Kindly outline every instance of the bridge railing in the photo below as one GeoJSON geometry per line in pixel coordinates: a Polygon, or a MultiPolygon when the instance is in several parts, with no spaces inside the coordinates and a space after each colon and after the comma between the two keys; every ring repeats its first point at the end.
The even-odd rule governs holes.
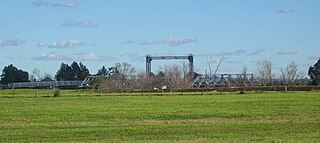
{"type": "Polygon", "coordinates": [[[76,86],[80,86],[82,82],[83,81],[45,81],[43,82],[27,82],[13,83],[9,83],[8,86],[10,88],[22,88],[39,87],[61,87],[76,86]]]}

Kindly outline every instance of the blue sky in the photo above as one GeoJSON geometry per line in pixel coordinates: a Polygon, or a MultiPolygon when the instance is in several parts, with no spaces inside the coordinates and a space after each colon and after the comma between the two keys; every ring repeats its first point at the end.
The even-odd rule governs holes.
{"type": "MultiPolygon", "coordinates": [[[[19,68],[30,72],[35,68],[54,75],[62,62],[70,64],[74,61],[83,62],[89,69],[91,73],[95,73],[103,66],[110,67],[119,62],[128,62],[141,71],[145,70],[145,55],[183,55],[194,54],[195,70],[203,74],[208,67],[207,63],[210,56],[214,60],[222,57],[226,58],[221,66],[220,73],[239,73],[242,66],[247,66],[250,72],[255,73],[257,60],[272,60],[274,73],[279,73],[281,69],[294,60],[302,72],[307,73],[308,67],[313,65],[320,56],[320,0],[314,0],[197,0],[119,0],[115,1],[107,0],[1,0],[0,9],[0,68],[12,64],[19,68]]],[[[163,66],[167,64],[182,64],[182,61],[154,61],[152,71],[157,71],[159,66],[163,66]]]]}

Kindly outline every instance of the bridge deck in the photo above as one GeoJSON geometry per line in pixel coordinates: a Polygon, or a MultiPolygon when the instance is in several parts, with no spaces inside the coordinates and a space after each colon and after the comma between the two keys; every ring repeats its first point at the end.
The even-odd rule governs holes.
{"type": "Polygon", "coordinates": [[[82,82],[83,81],[47,81],[43,82],[28,82],[12,83],[8,84],[8,87],[11,88],[17,88],[34,87],[49,87],[53,86],[58,87],[65,87],[76,86],[80,86],[82,82]]]}

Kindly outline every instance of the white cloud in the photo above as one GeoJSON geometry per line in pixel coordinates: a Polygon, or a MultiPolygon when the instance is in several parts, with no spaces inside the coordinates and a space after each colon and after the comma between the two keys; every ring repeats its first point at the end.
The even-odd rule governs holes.
{"type": "Polygon", "coordinates": [[[79,46],[83,46],[84,44],[84,43],[77,40],[69,40],[67,41],[53,42],[52,44],[47,47],[52,48],[73,48],[79,46]]]}
{"type": "Polygon", "coordinates": [[[216,54],[212,54],[215,56],[231,56],[237,54],[234,52],[220,52],[216,54]]]}
{"type": "Polygon", "coordinates": [[[131,61],[129,62],[141,62],[145,61],[145,57],[146,56],[142,55],[136,53],[134,54],[127,54],[121,55],[121,57],[126,58],[127,58],[131,61]]]}
{"type": "Polygon", "coordinates": [[[124,40],[126,41],[121,41],[121,44],[131,44],[136,43],[132,40],[124,40]]]}
{"type": "MultiPolygon", "coordinates": [[[[153,53],[150,55],[155,56],[165,56],[163,55],[169,56],[176,55],[180,55],[180,54],[169,52],[156,52],[158,53],[153,53]]],[[[183,55],[183,54],[182,53],[182,55],[183,55]]]]}
{"type": "Polygon", "coordinates": [[[204,32],[201,30],[198,30],[190,32],[190,34],[200,34],[204,32]]]}
{"type": "MultiPolygon", "coordinates": [[[[240,64],[240,63],[243,63],[243,61],[239,61],[239,60],[225,60],[225,61],[223,61],[224,63],[229,63],[229,64],[240,64]]],[[[216,61],[219,62],[219,61],[216,61]]],[[[218,60],[218,59],[217,59],[218,60]]]]}
{"type": "Polygon", "coordinates": [[[26,61],[24,60],[29,60],[29,58],[21,56],[16,56],[18,57],[4,57],[5,59],[12,60],[21,60],[26,61]]]}
{"type": "Polygon", "coordinates": [[[157,40],[146,40],[138,44],[143,45],[154,45],[161,44],[161,41],[157,40]]]}
{"type": "Polygon", "coordinates": [[[276,11],[281,14],[290,14],[296,11],[292,9],[281,9],[276,11]]]}
{"type": "Polygon", "coordinates": [[[143,45],[150,45],[165,44],[171,46],[179,46],[183,45],[197,42],[197,39],[195,38],[178,38],[174,37],[164,40],[146,40],[138,44],[143,45]]]}
{"type": "Polygon", "coordinates": [[[234,55],[238,56],[246,54],[247,56],[249,53],[249,51],[245,50],[235,50],[237,51],[229,52],[222,52],[217,54],[217,55],[222,56],[230,56],[234,55]]]}
{"type": "Polygon", "coordinates": [[[61,25],[67,27],[73,27],[88,28],[97,27],[97,24],[94,23],[90,21],[67,21],[69,22],[65,22],[61,25]]]}
{"type": "Polygon", "coordinates": [[[43,42],[39,42],[37,46],[40,47],[47,47],[47,44],[43,42]]]}
{"type": "Polygon", "coordinates": [[[49,2],[42,0],[39,0],[32,2],[33,5],[37,7],[49,7],[50,6],[49,2]]]}
{"type": "Polygon", "coordinates": [[[257,55],[262,53],[266,50],[262,48],[257,48],[259,49],[254,49],[254,50],[246,54],[249,55],[257,55]]]}
{"type": "Polygon", "coordinates": [[[27,42],[26,41],[19,39],[13,39],[11,40],[0,40],[0,47],[14,46],[18,46],[23,44],[27,42]]]}
{"type": "Polygon", "coordinates": [[[239,55],[247,53],[249,51],[243,50],[237,50],[236,52],[235,50],[235,55],[239,55]]]}
{"type": "Polygon", "coordinates": [[[259,49],[254,49],[250,51],[248,50],[243,50],[239,49],[241,50],[231,51],[226,51],[213,54],[201,54],[197,56],[245,56],[243,55],[250,56],[257,55],[262,53],[266,50],[262,48],[257,48],[259,49]]]}
{"type": "Polygon", "coordinates": [[[174,38],[170,38],[164,41],[164,42],[162,43],[167,44],[171,46],[180,46],[186,44],[193,43],[197,42],[197,39],[193,38],[178,38],[172,37],[174,38]]]}
{"type": "Polygon", "coordinates": [[[37,7],[77,7],[79,4],[76,2],[72,0],[62,0],[59,2],[52,3],[46,0],[39,0],[32,2],[33,5],[37,7]]]}
{"type": "Polygon", "coordinates": [[[319,60],[320,59],[320,55],[316,55],[308,57],[309,60],[319,60]]]}
{"type": "Polygon", "coordinates": [[[78,6],[78,3],[72,0],[63,0],[65,1],[61,1],[58,3],[54,4],[54,6],[65,7],[74,7],[78,6]]]}
{"type": "Polygon", "coordinates": [[[33,58],[35,60],[57,60],[74,61],[111,61],[115,59],[105,56],[99,55],[93,54],[95,53],[84,52],[78,53],[64,54],[52,52],[48,53],[46,53],[39,57],[33,58]]]}
{"type": "Polygon", "coordinates": [[[291,55],[298,54],[298,52],[296,51],[283,51],[276,53],[279,55],[291,55]]]}

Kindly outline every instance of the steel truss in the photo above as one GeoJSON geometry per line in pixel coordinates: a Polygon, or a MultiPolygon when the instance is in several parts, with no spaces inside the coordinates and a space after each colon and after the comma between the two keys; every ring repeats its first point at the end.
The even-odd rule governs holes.
{"type": "Polygon", "coordinates": [[[13,83],[9,83],[8,86],[10,88],[26,88],[43,87],[76,87],[80,85],[82,81],[44,81],[42,82],[27,82],[13,83]]]}
{"type": "Polygon", "coordinates": [[[147,55],[146,58],[146,73],[149,75],[151,72],[151,64],[152,60],[168,60],[183,59],[188,59],[189,63],[189,73],[194,73],[194,65],[193,56],[194,55],[190,54],[187,56],[155,56],[147,55]]]}
{"type": "Polygon", "coordinates": [[[259,83],[257,79],[252,75],[254,74],[218,74],[211,76],[211,77],[207,75],[199,75],[194,81],[192,85],[201,87],[204,86],[237,86],[248,85],[246,86],[258,85],[259,83]]]}
{"type": "Polygon", "coordinates": [[[108,68],[108,70],[106,74],[107,75],[101,75],[87,76],[82,82],[79,87],[87,87],[92,86],[93,82],[97,80],[98,79],[104,79],[108,80],[112,79],[113,75],[116,73],[117,69],[118,68],[112,67],[110,68],[108,68]]]}

